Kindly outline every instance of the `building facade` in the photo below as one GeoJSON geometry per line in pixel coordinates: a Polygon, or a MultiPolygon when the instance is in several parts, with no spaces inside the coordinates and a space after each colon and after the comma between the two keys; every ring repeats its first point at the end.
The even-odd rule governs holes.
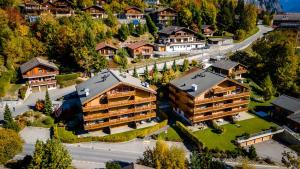
{"type": "Polygon", "coordinates": [[[131,6],[127,7],[124,11],[124,12],[121,16],[122,19],[133,20],[139,20],[144,18],[144,14],[142,10],[141,9],[134,6],[131,6]]]}
{"type": "Polygon", "coordinates": [[[152,57],[153,56],[154,46],[151,44],[143,42],[137,42],[135,43],[129,44],[127,47],[129,53],[132,58],[141,57],[141,59],[147,59],[152,57]]]}
{"type": "Polygon", "coordinates": [[[211,65],[211,69],[213,72],[221,74],[226,76],[230,78],[237,79],[242,79],[244,74],[248,73],[247,72],[247,67],[237,62],[236,62],[229,60],[220,60],[218,61],[217,61],[211,65]]]}
{"type": "Polygon", "coordinates": [[[162,8],[150,13],[150,15],[152,19],[158,27],[162,28],[166,26],[175,25],[176,23],[178,14],[177,13],[174,9],[170,8],[162,8]]]}
{"type": "Polygon", "coordinates": [[[96,5],[92,5],[94,6],[90,6],[83,9],[81,10],[83,11],[90,14],[94,19],[96,19],[101,18],[99,19],[107,18],[107,14],[105,12],[104,8],[100,6],[96,5]]]}
{"type": "Polygon", "coordinates": [[[297,132],[300,132],[300,99],[285,95],[282,95],[272,102],[272,104],[275,108],[271,115],[274,119],[284,123],[286,125],[293,130],[297,132]]]}
{"type": "Polygon", "coordinates": [[[44,91],[48,89],[53,89],[57,87],[57,85],[55,77],[59,73],[58,69],[55,64],[43,59],[39,58],[34,58],[29,61],[21,65],[20,68],[22,75],[23,79],[26,80],[28,84],[31,91],[31,92],[35,92],[44,91]]]}
{"type": "Polygon", "coordinates": [[[114,54],[115,55],[118,48],[112,45],[106,43],[106,42],[102,42],[96,45],[96,50],[100,55],[108,57],[109,59],[113,59],[114,54]]]}
{"type": "Polygon", "coordinates": [[[248,111],[248,107],[250,96],[249,88],[239,83],[224,76],[207,71],[203,70],[197,70],[178,79],[171,81],[169,87],[169,99],[175,113],[180,116],[192,125],[194,125],[210,120],[218,119],[228,117],[232,117],[237,115],[242,112],[248,111]]]}
{"type": "Polygon", "coordinates": [[[300,28],[300,13],[288,13],[286,14],[277,14],[273,16],[273,27],[290,28],[300,28]]]}
{"type": "Polygon", "coordinates": [[[88,131],[101,130],[107,129],[111,132],[111,129],[120,126],[131,126],[136,127],[144,122],[150,121],[156,117],[156,91],[150,88],[147,83],[143,83],[138,79],[133,77],[127,73],[120,72],[115,70],[103,70],[90,79],[76,86],[77,93],[80,99],[82,105],[84,124],[84,129],[88,131]]]}
{"type": "Polygon", "coordinates": [[[168,26],[170,27],[165,27],[165,28],[158,32],[159,38],[157,47],[159,52],[177,52],[184,51],[197,50],[201,49],[205,46],[205,42],[197,39],[197,33],[187,28],[175,26],[168,26]]]}

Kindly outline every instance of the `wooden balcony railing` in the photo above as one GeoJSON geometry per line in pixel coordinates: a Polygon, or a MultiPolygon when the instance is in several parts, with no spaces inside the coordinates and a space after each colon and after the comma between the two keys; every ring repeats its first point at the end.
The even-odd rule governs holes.
{"type": "Polygon", "coordinates": [[[238,70],[231,72],[236,75],[237,74],[242,74],[247,73],[247,70],[238,70]]]}
{"type": "Polygon", "coordinates": [[[217,94],[218,93],[223,93],[229,91],[235,90],[236,88],[236,86],[230,86],[232,87],[218,88],[213,89],[213,93],[217,94]]]}
{"type": "Polygon", "coordinates": [[[126,91],[122,92],[110,93],[107,93],[107,95],[108,99],[113,98],[115,98],[122,97],[135,95],[135,91],[126,91]]]}
{"type": "Polygon", "coordinates": [[[197,108],[193,111],[195,111],[195,114],[203,113],[206,112],[219,110],[227,108],[235,107],[243,105],[249,104],[249,100],[245,100],[243,101],[235,102],[221,105],[217,106],[214,106],[206,108],[200,109],[202,108],[197,108]]]}
{"type": "Polygon", "coordinates": [[[152,113],[151,113],[144,115],[139,115],[127,118],[125,118],[114,120],[109,121],[96,124],[86,125],[84,126],[85,130],[90,130],[99,129],[101,128],[119,124],[126,123],[130,122],[137,121],[150,118],[155,117],[156,117],[156,113],[154,112],[152,113]]]}
{"type": "Polygon", "coordinates": [[[240,112],[246,111],[249,109],[247,108],[243,108],[239,109],[226,112],[224,112],[216,114],[208,115],[206,116],[194,117],[190,119],[194,122],[198,122],[210,120],[220,118],[227,116],[238,114],[240,112]]]}
{"type": "Polygon", "coordinates": [[[29,75],[25,74],[22,76],[25,78],[32,78],[37,77],[52,76],[56,75],[60,72],[57,71],[53,71],[55,72],[45,72],[33,73],[27,74],[29,75]]]}
{"type": "Polygon", "coordinates": [[[32,86],[36,86],[50,84],[54,84],[58,81],[54,80],[47,80],[45,81],[31,81],[30,84],[32,86]]]}
{"type": "Polygon", "coordinates": [[[220,101],[228,100],[236,98],[245,97],[250,97],[250,92],[243,92],[243,93],[228,95],[229,96],[217,97],[209,98],[201,100],[194,101],[193,104],[197,105],[202,104],[210,103],[220,101]]]}
{"type": "Polygon", "coordinates": [[[122,110],[109,111],[108,113],[101,113],[90,115],[88,115],[84,116],[84,121],[89,121],[103,118],[107,118],[115,116],[120,116],[125,114],[141,112],[142,111],[146,111],[154,109],[156,109],[156,105],[148,105],[150,106],[145,106],[134,108],[122,110]]]}

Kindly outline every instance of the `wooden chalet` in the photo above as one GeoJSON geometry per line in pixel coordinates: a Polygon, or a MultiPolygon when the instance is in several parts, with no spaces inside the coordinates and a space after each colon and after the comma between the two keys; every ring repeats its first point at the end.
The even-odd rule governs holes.
{"type": "Polygon", "coordinates": [[[154,118],[156,118],[156,93],[153,89],[149,88],[149,84],[143,83],[138,79],[133,77],[127,73],[114,70],[102,70],[90,79],[76,86],[77,93],[80,99],[83,111],[84,129],[88,131],[100,130],[104,130],[108,129],[110,132],[114,127],[125,126],[131,126],[136,127],[140,124],[150,121],[154,118]]]}
{"type": "Polygon", "coordinates": [[[140,41],[142,42],[136,42],[128,45],[127,48],[131,57],[135,58],[136,57],[141,57],[145,59],[147,59],[153,56],[154,46],[154,45],[147,43],[140,41]]]}
{"type": "Polygon", "coordinates": [[[235,118],[239,113],[248,111],[248,105],[250,101],[250,91],[248,87],[224,76],[211,72],[204,70],[199,70],[188,74],[180,78],[174,80],[170,82],[169,89],[169,99],[175,113],[187,121],[189,124],[194,125],[210,120],[215,120],[224,118],[231,117],[235,118]]]}
{"type": "Polygon", "coordinates": [[[82,11],[83,11],[90,14],[93,18],[98,19],[96,18],[104,19],[102,18],[107,18],[107,13],[106,15],[104,8],[102,6],[96,5],[92,5],[94,6],[90,6],[82,9],[82,11]]]}
{"type": "Polygon", "coordinates": [[[208,37],[209,36],[213,36],[214,32],[215,32],[213,26],[211,25],[202,25],[201,28],[201,30],[204,36],[208,37]]]}
{"type": "Polygon", "coordinates": [[[219,60],[212,64],[211,67],[212,71],[216,73],[222,74],[230,78],[237,79],[242,79],[244,74],[248,73],[247,72],[247,67],[237,62],[236,62],[229,60],[219,60]]]}
{"type": "Polygon", "coordinates": [[[31,92],[45,91],[47,89],[52,89],[56,88],[57,84],[55,78],[55,76],[60,73],[59,72],[57,66],[53,63],[43,59],[39,58],[34,58],[29,61],[21,65],[20,68],[22,75],[23,79],[27,81],[30,88],[31,92]]]}
{"type": "Polygon", "coordinates": [[[110,58],[111,59],[112,59],[114,55],[115,55],[118,48],[112,45],[106,43],[106,42],[102,42],[96,45],[96,50],[99,54],[110,58]]]}
{"type": "Polygon", "coordinates": [[[137,20],[142,19],[144,18],[144,14],[142,10],[139,8],[134,6],[130,6],[126,8],[125,9],[122,15],[121,14],[122,19],[126,19],[130,20],[139,19],[137,20]]]}
{"type": "Polygon", "coordinates": [[[272,102],[272,104],[275,108],[271,115],[274,119],[279,121],[279,122],[283,123],[293,130],[297,132],[300,132],[300,99],[285,95],[282,95],[272,102]]]}
{"type": "Polygon", "coordinates": [[[155,23],[157,26],[161,28],[166,26],[175,25],[176,23],[177,18],[178,14],[177,13],[174,9],[170,8],[161,8],[151,13],[150,15],[152,19],[155,23]]]}

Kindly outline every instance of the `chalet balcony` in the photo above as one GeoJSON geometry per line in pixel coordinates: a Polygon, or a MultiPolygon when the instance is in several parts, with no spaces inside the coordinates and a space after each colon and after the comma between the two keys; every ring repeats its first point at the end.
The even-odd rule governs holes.
{"type": "Polygon", "coordinates": [[[194,117],[190,119],[194,122],[198,122],[210,120],[221,118],[226,116],[230,116],[235,115],[239,113],[244,111],[248,111],[248,108],[243,108],[235,110],[219,113],[205,116],[195,117],[194,117]]]}
{"type": "Polygon", "coordinates": [[[54,71],[52,72],[45,72],[33,73],[25,74],[24,73],[23,78],[32,78],[43,77],[50,76],[54,76],[60,73],[58,71],[54,71]]]}
{"type": "Polygon", "coordinates": [[[213,93],[218,94],[218,93],[222,93],[230,91],[236,90],[236,86],[232,86],[230,87],[220,88],[222,87],[218,88],[212,89],[213,93]]]}
{"type": "Polygon", "coordinates": [[[248,105],[249,104],[249,100],[243,100],[245,101],[241,101],[230,103],[217,106],[213,106],[206,108],[200,109],[202,108],[197,108],[194,110],[196,115],[197,114],[198,114],[206,112],[221,110],[226,108],[230,108],[244,105],[248,105]]]}
{"type": "Polygon", "coordinates": [[[112,120],[109,121],[96,124],[86,125],[84,126],[85,130],[92,130],[99,129],[110,126],[115,125],[126,123],[142,120],[151,118],[156,117],[156,113],[154,112],[152,113],[151,113],[144,115],[139,115],[131,117],[125,118],[123,118],[112,120]]]}
{"type": "Polygon", "coordinates": [[[90,111],[94,111],[106,109],[114,107],[118,107],[123,106],[136,104],[145,103],[149,102],[156,101],[156,97],[154,96],[150,97],[141,99],[133,100],[128,100],[113,102],[111,102],[107,104],[103,104],[95,106],[83,107],[83,111],[85,112],[90,111]]]}
{"type": "Polygon", "coordinates": [[[247,73],[247,70],[236,70],[232,72],[234,75],[247,73]]]}
{"type": "Polygon", "coordinates": [[[107,118],[115,116],[120,116],[126,114],[135,113],[143,111],[147,111],[151,110],[156,109],[156,105],[150,105],[148,106],[144,106],[130,109],[126,109],[120,110],[110,111],[107,113],[100,113],[91,115],[87,115],[83,117],[84,119],[84,121],[90,121],[99,119],[103,118],[107,118]]]}
{"type": "Polygon", "coordinates": [[[29,82],[30,86],[36,86],[45,85],[52,84],[56,84],[57,81],[55,80],[47,80],[43,81],[31,81],[29,82]]]}
{"type": "Polygon", "coordinates": [[[201,100],[193,101],[192,104],[198,105],[203,104],[216,102],[221,101],[233,99],[243,97],[250,97],[250,92],[242,92],[244,93],[234,94],[233,94],[221,97],[206,98],[201,100]]]}
{"type": "Polygon", "coordinates": [[[135,91],[121,91],[119,92],[111,93],[107,93],[107,95],[108,99],[112,98],[116,98],[121,97],[131,96],[135,95],[135,91]]]}

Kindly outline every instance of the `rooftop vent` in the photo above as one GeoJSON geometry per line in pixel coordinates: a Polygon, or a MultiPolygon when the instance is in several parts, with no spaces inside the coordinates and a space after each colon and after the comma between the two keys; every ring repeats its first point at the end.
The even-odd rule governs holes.
{"type": "Polygon", "coordinates": [[[90,95],[89,94],[89,88],[86,88],[84,89],[85,95],[86,96],[90,95]]]}
{"type": "Polygon", "coordinates": [[[192,84],[191,87],[192,91],[195,91],[193,92],[197,91],[198,85],[194,84],[192,84]]]}

